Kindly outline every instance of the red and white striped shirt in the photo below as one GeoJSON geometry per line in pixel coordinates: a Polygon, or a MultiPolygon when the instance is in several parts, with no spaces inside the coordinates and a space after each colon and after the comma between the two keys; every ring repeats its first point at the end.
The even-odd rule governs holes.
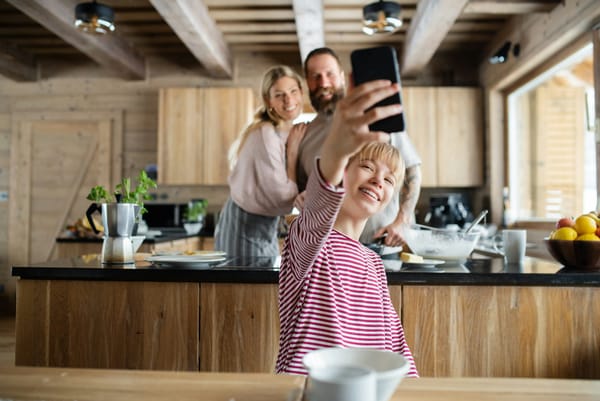
{"type": "Polygon", "coordinates": [[[326,347],[368,347],[400,353],[410,361],[409,376],[418,377],[418,373],[411,353],[404,337],[403,327],[390,299],[385,271],[380,257],[357,241],[334,229],[333,225],[344,196],[344,189],[331,186],[322,179],[316,168],[308,181],[305,207],[299,217],[292,223],[283,249],[279,280],[280,347],[276,367],[277,373],[307,374],[302,362],[303,356],[310,351],[326,347]]]}

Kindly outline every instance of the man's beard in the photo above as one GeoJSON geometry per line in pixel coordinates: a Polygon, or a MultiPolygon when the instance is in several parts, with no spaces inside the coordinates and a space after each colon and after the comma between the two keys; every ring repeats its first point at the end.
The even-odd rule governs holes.
{"type": "Polygon", "coordinates": [[[313,107],[317,112],[325,112],[330,114],[334,112],[337,102],[343,98],[345,94],[345,87],[336,88],[319,88],[309,93],[310,100],[313,107]],[[332,97],[329,99],[323,99],[322,95],[332,94],[332,97]]]}

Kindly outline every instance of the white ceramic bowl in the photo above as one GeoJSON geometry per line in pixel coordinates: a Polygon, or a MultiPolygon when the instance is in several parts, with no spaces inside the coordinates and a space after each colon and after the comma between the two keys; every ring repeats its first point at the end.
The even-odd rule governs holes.
{"type": "Polygon", "coordinates": [[[393,352],[366,348],[325,348],[310,352],[304,356],[303,361],[305,367],[310,374],[311,369],[319,369],[326,368],[330,366],[354,366],[365,367],[374,370],[376,374],[377,401],[387,401],[392,395],[398,385],[408,372],[410,367],[409,361],[401,355],[393,352]]]}
{"type": "Polygon", "coordinates": [[[440,230],[430,230],[411,227],[405,231],[405,238],[408,245],[413,253],[429,259],[440,259],[448,261],[455,261],[460,262],[466,260],[473,250],[481,234],[477,232],[466,233],[458,231],[440,230]]]}
{"type": "Polygon", "coordinates": [[[184,224],[184,228],[187,234],[191,235],[199,233],[202,228],[203,224],[202,222],[187,222],[185,223],[184,224]]]}

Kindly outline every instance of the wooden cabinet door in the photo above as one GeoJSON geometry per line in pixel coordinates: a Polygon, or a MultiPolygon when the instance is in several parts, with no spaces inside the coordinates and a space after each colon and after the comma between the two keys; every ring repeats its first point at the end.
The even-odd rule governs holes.
{"type": "Polygon", "coordinates": [[[158,180],[159,184],[190,185],[198,184],[207,185],[226,185],[229,171],[227,154],[230,147],[241,131],[252,121],[254,105],[254,95],[250,88],[170,88],[160,90],[159,99],[158,160],[158,180]]]}
{"type": "Polygon", "coordinates": [[[229,172],[228,152],[231,145],[240,134],[243,129],[252,121],[254,108],[254,96],[251,89],[245,88],[209,88],[202,90],[204,100],[203,105],[202,138],[202,184],[209,185],[226,185],[229,172]]]}
{"type": "Polygon", "coordinates": [[[435,88],[429,87],[409,87],[403,89],[402,97],[405,116],[406,129],[409,136],[422,160],[421,170],[422,176],[422,186],[427,187],[435,187],[438,181],[437,172],[437,151],[438,147],[437,134],[437,125],[434,116],[436,114],[435,93],[435,88]]]}
{"type": "Polygon", "coordinates": [[[202,139],[203,99],[202,92],[194,88],[171,88],[159,90],[159,98],[158,157],[158,175],[157,179],[159,184],[187,184],[198,183],[202,181],[203,160],[202,153],[202,139]]]}
{"type": "Polygon", "coordinates": [[[120,282],[98,281],[40,280],[19,280],[18,285],[15,359],[17,366],[83,367],[88,368],[178,370],[198,371],[199,318],[199,283],[120,282]]]}
{"type": "Polygon", "coordinates": [[[102,185],[112,189],[121,178],[122,138],[122,117],[120,112],[56,112],[52,113],[13,113],[13,125],[10,180],[9,261],[11,265],[46,261],[53,254],[54,240],[62,231],[66,225],[83,217],[90,202],[85,198],[93,186],[102,185]]]}
{"type": "Polygon", "coordinates": [[[600,379],[600,338],[597,331],[600,326],[600,293],[597,288],[571,287],[412,286],[403,286],[402,319],[406,337],[421,376],[454,377],[531,377],[600,379]]]}
{"type": "Polygon", "coordinates": [[[483,112],[481,91],[477,88],[447,87],[409,87],[403,89],[403,102],[408,133],[422,160],[422,187],[466,187],[483,185],[483,112]]]}
{"type": "Polygon", "coordinates": [[[437,124],[437,170],[438,186],[457,187],[464,187],[479,186],[483,184],[483,112],[481,91],[476,88],[441,87],[436,89],[436,109],[435,120],[437,124]]]}
{"type": "Polygon", "coordinates": [[[237,372],[259,372],[270,373],[274,372],[279,345],[278,284],[252,284],[202,283],[200,290],[200,371],[237,372]]]}

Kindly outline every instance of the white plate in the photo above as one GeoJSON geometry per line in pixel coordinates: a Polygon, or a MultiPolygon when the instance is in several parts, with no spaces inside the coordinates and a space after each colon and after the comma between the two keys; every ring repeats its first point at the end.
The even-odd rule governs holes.
{"type": "Polygon", "coordinates": [[[179,251],[173,252],[158,252],[153,256],[182,257],[200,259],[209,259],[218,258],[226,256],[226,253],[222,251],[202,250],[198,250],[191,253],[179,251]]]}
{"type": "Polygon", "coordinates": [[[182,267],[205,268],[209,268],[214,264],[220,262],[225,261],[227,257],[221,256],[214,256],[210,257],[194,255],[156,255],[145,258],[145,260],[159,266],[182,267]]]}
{"type": "Polygon", "coordinates": [[[442,264],[446,263],[445,262],[444,260],[430,259],[423,259],[423,261],[421,262],[403,262],[402,265],[404,267],[421,267],[434,266],[442,264]]]}

